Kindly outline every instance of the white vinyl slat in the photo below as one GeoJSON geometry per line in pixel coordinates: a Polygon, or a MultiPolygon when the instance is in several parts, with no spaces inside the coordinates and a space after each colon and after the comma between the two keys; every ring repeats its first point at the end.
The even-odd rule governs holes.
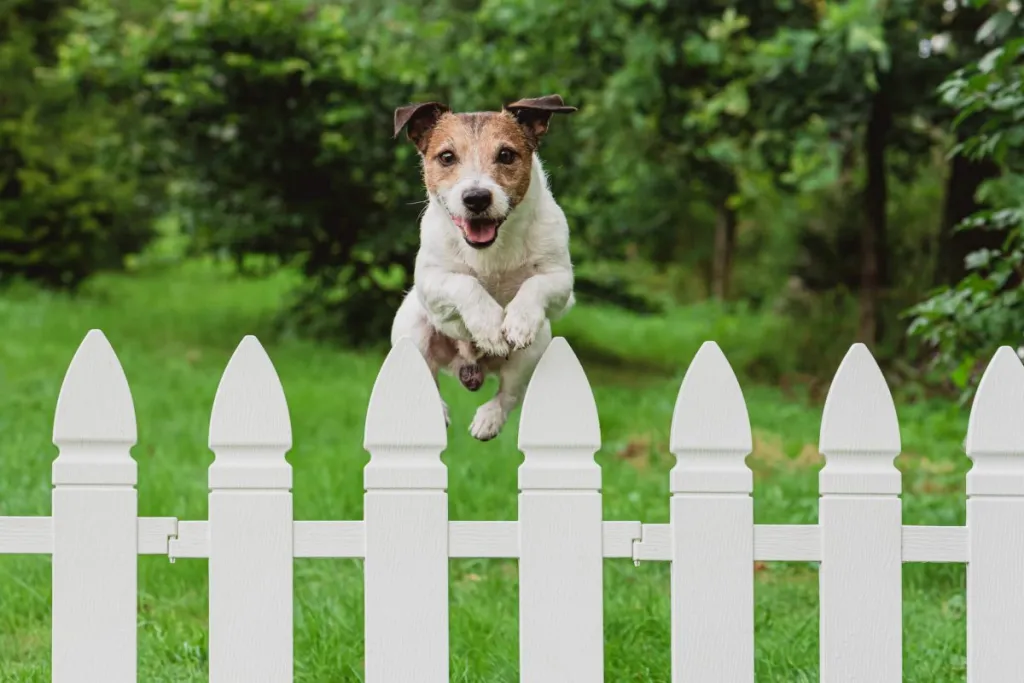
{"type": "Polygon", "coordinates": [[[703,343],[688,369],[678,393],[671,426],[670,449],[678,461],[670,473],[672,560],[671,580],[672,602],[672,682],[711,681],[722,683],[754,683],[753,502],[751,496],[753,476],[744,459],[752,450],[752,435],[744,399],[738,381],[721,349],[713,342],[703,343]]]}
{"type": "Polygon", "coordinates": [[[554,339],[539,362],[524,397],[518,444],[525,457],[519,469],[519,516],[520,680],[524,683],[602,683],[604,679],[603,605],[603,550],[601,472],[593,457],[600,446],[600,430],[595,400],[583,368],[563,337],[554,339]]]}
{"type": "Polygon", "coordinates": [[[1003,347],[997,351],[982,377],[971,412],[965,450],[974,463],[967,475],[967,523],[971,558],[967,568],[967,667],[969,683],[997,683],[1020,679],[1024,668],[1024,559],[1024,366],[1011,348],[1003,347]]]}
{"type": "Polygon", "coordinates": [[[211,683],[258,681],[265,683],[287,683],[293,680],[293,547],[292,472],[284,454],[291,448],[291,423],[284,392],[271,360],[254,336],[244,337],[227,365],[217,391],[211,415],[209,444],[216,457],[209,470],[209,673],[211,683]]]}
{"type": "Polygon", "coordinates": [[[896,411],[885,379],[866,346],[857,343],[849,350],[836,373],[823,410],[819,448],[827,461],[819,476],[819,523],[821,530],[822,561],[820,568],[820,675],[822,683],[848,683],[861,680],[876,683],[900,683],[902,679],[902,576],[901,475],[893,463],[902,448],[896,411]]]}
{"type": "Polygon", "coordinates": [[[408,339],[400,339],[388,355],[374,384],[367,411],[364,446],[372,457],[364,470],[365,564],[365,683],[449,683],[448,526],[447,469],[440,457],[448,442],[439,391],[420,352],[408,339]]]}
{"type": "Polygon", "coordinates": [[[54,421],[53,441],[60,451],[52,467],[52,680],[56,683],[103,681],[107,683],[133,683],[137,676],[137,553],[138,534],[137,467],[129,452],[137,438],[134,408],[129,385],[115,352],[101,331],[90,330],[72,359],[59,394],[54,421]]]}

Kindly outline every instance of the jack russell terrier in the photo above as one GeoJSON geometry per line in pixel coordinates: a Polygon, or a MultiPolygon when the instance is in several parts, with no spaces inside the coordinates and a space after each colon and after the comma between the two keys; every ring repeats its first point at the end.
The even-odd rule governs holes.
{"type": "MultiPolygon", "coordinates": [[[[426,360],[436,383],[440,369],[455,375],[471,392],[479,389],[488,373],[499,375],[499,392],[478,408],[468,431],[482,442],[494,438],[521,401],[534,370],[552,338],[550,322],[565,314],[574,305],[574,276],[570,258],[568,223],[550,190],[537,151],[553,114],[575,112],[558,94],[509,103],[499,112],[455,113],[437,101],[399,107],[394,114],[395,138],[404,129],[420,155],[428,201],[420,223],[420,245],[415,262],[413,287],[405,296],[392,324],[391,343],[407,337],[415,343],[426,360]]],[[[448,405],[442,400],[446,424],[450,425],[448,405]]]]}

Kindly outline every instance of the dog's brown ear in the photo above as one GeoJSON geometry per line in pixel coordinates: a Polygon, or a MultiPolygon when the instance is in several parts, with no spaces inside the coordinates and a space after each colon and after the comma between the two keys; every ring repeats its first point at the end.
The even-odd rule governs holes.
{"type": "Polygon", "coordinates": [[[394,136],[397,137],[403,129],[407,129],[407,136],[422,152],[425,146],[427,135],[444,113],[451,111],[448,106],[439,102],[425,102],[427,103],[412,104],[397,108],[394,113],[394,136]]]}
{"type": "Polygon", "coordinates": [[[536,138],[543,136],[548,130],[551,116],[556,113],[566,114],[576,112],[578,108],[566,105],[559,94],[553,94],[540,97],[523,99],[505,105],[504,109],[512,114],[523,127],[536,138]]]}

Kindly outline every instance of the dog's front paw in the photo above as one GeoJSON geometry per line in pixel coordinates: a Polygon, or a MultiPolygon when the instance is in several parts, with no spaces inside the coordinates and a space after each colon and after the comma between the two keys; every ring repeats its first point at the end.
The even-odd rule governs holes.
{"type": "Polygon", "coordinates": [[[488,441],[497,436],[506,422],[507,416],[497,399],[492,399],[479,407],[475,414],[469,430],[472,436],[481,441],[488,441]]]}
{"type": "Polygon", "coordinates": [[[496,357],[507,357],[510,352],[510,346],[499,327],[495,333],[476,337],[474,341],[478,349],[487,356],[496,357]]]}
{"type": "Polygon", "coordinates": [[[501,329],[502,333],[512,350],[518,350],[527,347],[533,343],[544,322],[545,317],[543,310],[520,307],[514,307],[510,306],[505,316],[501,329]]]}
{"type": "Polygon", "coordinates": [[[466,320],[474,344],[477,350],[486,356],[503,357],[508,356],[510,351],[509,344],[502,331],[503,311],[496,306],[478,319],[473,319],[470,326],[470,320],[466,320]]]}

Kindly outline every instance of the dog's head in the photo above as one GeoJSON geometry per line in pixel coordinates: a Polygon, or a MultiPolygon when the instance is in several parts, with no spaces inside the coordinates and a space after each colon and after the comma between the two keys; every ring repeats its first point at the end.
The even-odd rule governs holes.
{"type": "Polygon", "coordinates": [[[404,128],[422,156],[424,179],[428,192],[443,205],[469,245],[480,250],[494,243],[499,229],[512,211],[525,196],[530,184],[533,154],[548,129],[552,114],[574,112],[577,108],[566,105],[558,94],[516,101],[495,112],[453,113],[446,105],[436,102],[413,104],[396,109],[394,116],[394,133],[396,138],[404,128]]]}

